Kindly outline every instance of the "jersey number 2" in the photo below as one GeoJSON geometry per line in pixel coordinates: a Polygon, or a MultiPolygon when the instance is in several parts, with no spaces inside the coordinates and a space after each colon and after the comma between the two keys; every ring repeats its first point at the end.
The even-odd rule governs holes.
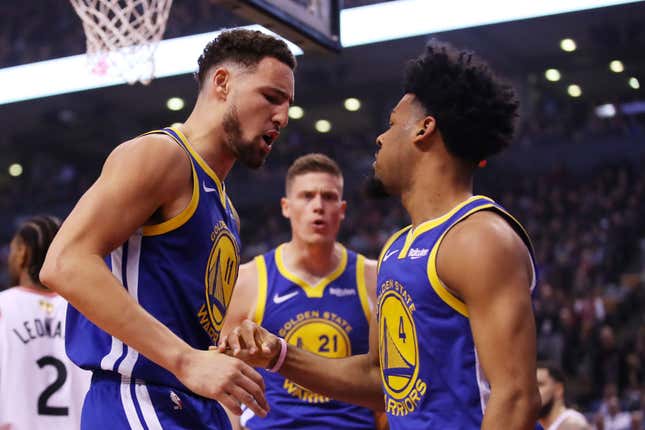
{"type": "Polygon", "coordinates": [[[68,407],[59,407],[47,405],[49,398],[61,388],[65,384],[67,376],[67,371],[65,365],[58,359],[52,356],[42,356],[36,363],[41,369],[46,366],[52,366],[56,369],[57,375],[55,380],[48,386],[43,391],[38,398],[37,410],[39,415],[62,416],[66,416],[70,413],[68,407]]]}

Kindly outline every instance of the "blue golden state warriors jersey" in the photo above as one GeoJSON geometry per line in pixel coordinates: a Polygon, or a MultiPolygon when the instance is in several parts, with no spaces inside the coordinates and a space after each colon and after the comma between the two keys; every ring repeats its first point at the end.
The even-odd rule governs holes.
{"type": "MultiPolygon", "coordinates": [[[[273,333],[282,337],[289,343],[326,357],[337,358],[366,353],[369,348],[369,327],[370,309],[364,274],[364,257],[342,247],[342,258],[336,270],[315,285],[311,285],[287,270],[283,261],[284,244],[272,251],[255,258],[258,271],[258,304],[255,311],[254,320],[273,333]]],[[[266,384],[266,396],[271,408],[267,418],[255,417],[250,409],[246,409],[242,416],[242,424],[251,429],[289,429],[298,428],[315,430],[344,429],[374,429],[373,412],[368,409],[337,401],[310,391],[279,375],[261,370],[266,384]]]]}
{"type": "MultiPolygon", "coordinates": [[[[384,247],[379,260],[377,315],[378,319],[380,366],[385,398],[385,406],[391,429],[452,429],[467,430],[480,428],[490,391],[490,386],[479,364],[465,304],[450,292],[438,277],[436,265],[437,252],[442,240],[451,227],[475,212],[485,210],[495,211],[509,223],[525,243],[533,260],[533,252],[528,236],[519,223],[491,199],[481,196],[474,196],[452,209],[442,217],[424,222],[413,229],[409,226],[392,236],[384,247]]],[[[535,266],[533,262],[534,274],[531,289],[535,287],[535,266]]]]}
{"type": "MultiPolygon", "coordinates": [[[[105,259],[113,274],[136,301],[152,315],[194,348],[205,349],[217,343],[224,316],[237,278],[239,263],[239,237],[237,216],[225,193],[224,186],[212,170],[194,150],[179,130],[169,128],[152,133],[165,133],[186,151],[192,166],[193,186],[192,197],[187,207],[176,216],[160,224],[145,226],[137,231],[122,245],[116,249],[105,259]]],[[[66,346],[69,357],[82,368],[114,374],[128,380],[142,380],[148,382],[187,390],[172,374],[97,327],[70,305],[67,316],[66,346]]]]}

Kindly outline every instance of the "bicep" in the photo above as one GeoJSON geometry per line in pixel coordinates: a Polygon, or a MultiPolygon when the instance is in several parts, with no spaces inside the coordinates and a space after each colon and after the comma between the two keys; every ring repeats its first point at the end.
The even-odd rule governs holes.
{"type": "Polygon", "coordinates": [[[515,387],[519,384],[535,386],[535,373],[536,335],[530,293],[532,271],[528,250],[521,240],[503,220],[481,218],[477,221],[460,227],[453,236],[446,236],[446,243],[442,245],[439,263],[440,276],[462,299],[466,305],[471,329],[479,360],[486,376],[492,385],[515,387]]]}

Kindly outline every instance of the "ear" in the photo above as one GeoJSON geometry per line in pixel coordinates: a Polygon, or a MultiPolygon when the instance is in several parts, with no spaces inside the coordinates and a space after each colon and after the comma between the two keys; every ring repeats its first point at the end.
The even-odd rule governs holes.
{"type": "Polygon", "coordinates": [[[340,214],[340,219],[343,220],[345,219],[347,204],[348,203],[344,200],[341,201],[340,214]]]}
{"type": "Polygon", "coordinates": [[[429,141],[429,139],[433,136],[436,129],[436,119],[432,116],[425,116],[418,124],[418,129],[415,136],[414,143],[417,144],[422,144],[429,141]]]}
{"type": "Polygon", "coordinates": [[[281,208],[282,214],[285,218],[289,219],[290,218],[289,213],[289,202],[287,197],[282,197],[280,201],[281,208]]]}
{"type": "Polygon", "coordinates": [[[216,97],[222,100],[226,100],[230,90],[231,72],[229,68],[223,67],[218,67],[213,73],[210,80],[212,84],[212,90],[216,97]]]}

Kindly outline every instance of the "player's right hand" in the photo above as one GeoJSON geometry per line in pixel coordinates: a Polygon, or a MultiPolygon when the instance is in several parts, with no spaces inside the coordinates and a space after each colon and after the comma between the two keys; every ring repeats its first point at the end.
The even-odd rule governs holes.
{"type": "Polygon", "coordinates": [[[219,352],[215,350],[203,351],[193,349],[183,355],[176,376],[189,390],[201,396],[217,400],[224,406],[237,415],[241,415],[242,411],[240,405],[244,404],[260,417],[265,417],[269,410],[269,406],[265,396],[265,385],[262,376],[249,365],[238,359],[219,352]]]}
{"type": "Polygon", "coordinates": [[[218,345],[217,350],[243,360],[253,367],[270,368],[274,365],[278,358],[281,347],[280,339],[276,336],[254,322],[246,318],[241,325],[235,328],[226,336],[222,337],[218,345]]]}

